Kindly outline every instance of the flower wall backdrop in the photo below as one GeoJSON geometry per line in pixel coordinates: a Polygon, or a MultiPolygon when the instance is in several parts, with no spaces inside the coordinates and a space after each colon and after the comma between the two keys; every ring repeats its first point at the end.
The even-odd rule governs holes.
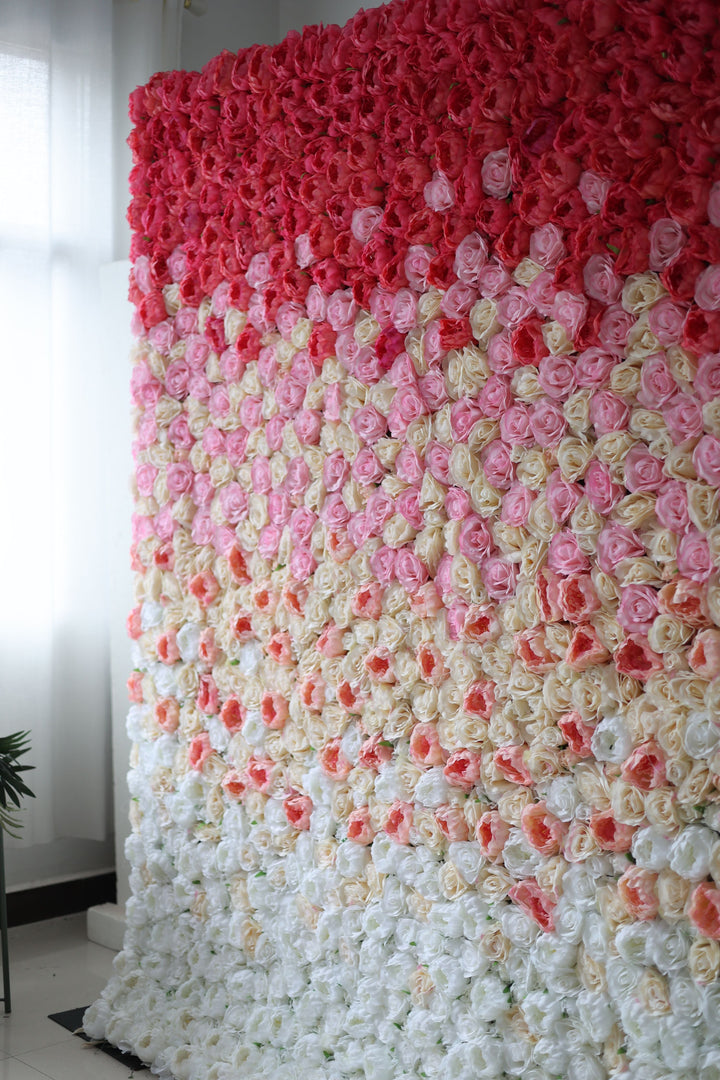
{"type": "Polygon", "coordinates": [[[133,899],[115,977],[86,1017],[86,1030],[136,1052],[162,1074],[185,1078],[491,1078],[718,1077],[720,986],[720,213],[717,7],[712,2],[407,0],[359,14],[345,27],[308,28],[278,45],[222,54],[200,73],[159,74],[132,96],[132,296],[137,312],[132,391],[136,409],[135,608],[128,621],[137,659],[130,686],[133,899]]]}

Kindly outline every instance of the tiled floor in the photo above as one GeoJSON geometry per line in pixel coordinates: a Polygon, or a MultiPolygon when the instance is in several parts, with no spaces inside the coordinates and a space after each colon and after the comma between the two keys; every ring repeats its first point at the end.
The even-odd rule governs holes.
{"type": "MultiPolygon", "coordinates": [[[[0,1080],[124,1080],[133,1075],[129,1068],[88,1045],[46,1017],[50,1014],[90,1004],[102,989],[110,973],[114,952],[86,940],[85,914],[81,914],[37,923],[11,929],[9,946],[11,977],[12,1009],[11,1016],[3,1016],[0,1004],[0,1080]]],[[[144,1071],[134,1074],[138,1080],[150,1077],[151,1073],[144,1071]]]]}

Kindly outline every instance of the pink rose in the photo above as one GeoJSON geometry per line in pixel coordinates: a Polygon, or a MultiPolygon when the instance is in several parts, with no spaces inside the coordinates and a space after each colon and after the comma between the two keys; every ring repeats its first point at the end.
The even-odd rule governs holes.
{"type": "Polygon", "coordinates": [[[662,656],[654,652],[644,636],[637,634],[630,634],[615,652],[614,657],[615,666],[620,673],[645,681],[652,675],[662,671],[664,666],[662,656]]]}
{"type": "Polygon", "coordinates": [[[205,731],[191,739],[188,749],[188,760],[191,768],[199,772],[213,752],[209,734],[205,731]]]}
{"type": "MultiPolygon", "coordinates": [[[[404,270],[410,286],[418,291],[424,291],[427,283],[427,276],[433,256],[429,248],[423,245],[412,245],[408,249],[404,264],[404,270]]],[[[392,297],[388,294],[388,322],[390,318],[389,312],[392,308],[392,297]]],[[[377,318],[376,310],[373,310],[371,299],[371,312],[378,322],[383,326],[383,320],[377,318]]]]}
{"type": "Polygon", "coordinates": [[[478,820],[476,826],[476,838],[479,844],[481,852],[485,859],[496,861],[500,855],[509,836],[510,826],[506,823],[497,810],[491,810],[483,813],[478,820]]]}
{"type": "Polygon", "coordinates": [[[286,474],[284,481],[284,487],[291,499],[298,500],[303,497],[309,486],[311,481],[311,476],[309,468],[302,456],[296,456],[289,461],[286,474]]]}
{"type": "Polygon", "coordinates": [[[400,493],[396,500],[394,509],[398,512],[416,529],[421,529],[424,522],[423,512],[420,506],[420,491],[414,488],[409,488],[400,493]]]}
{"type": "Polygon", "coordinates": [[[329,298],[327,304],[326,318],[333,330],[338,331],[350,327],[354,320],[358,309],[351,290],[336,290],[329,298]]]}
{"type": "Polygon", "coordinates": [[[694,638],[687,657],[690,668],[703,678],[709,680],[716,679],[720,674],[720,630],[714,629],[707,629],[699,632],[694,638]]]}
{"type": "Polygon", "coordinates": [[[251,467],[251,478],[253,491],[260,494],[268,494],[272,489],[272,475],[270,463],[266,457],[259,456],[255,458],[251,467]]]}
{"type": "Polygon", "coordinates": [[[178,449],[190,449],[195,441],[190,431],[189,427],[188,416],[182,412],[179,416],[175,417],[169,426],[168,431],[169,438],[174,447],[178,449]]]}
{"type": "Polygon", "coordinates": [[[310,829],[310,821],[313,808],[312,800],[309,796],[294,792],[287,796],[283,802],[283,807],[288,823],[297,830],[304,831],[310,829]]]}
{"type": "Polygon", "coordinates": [[[360,208],[354,210],[352,215],[351,228],[353,237],[360,243],[365,245],[381,222],[383,215],[383,211],[381,207],[375,206],[369,206],[360,208]]]}
{"type": "Polygon", "coordinates": [[[401,333],[408,333],[415,325],[417,318],[417,296],[410,288],[401,288],[394,297],[392,305],[391,320],[395,329],[401,333]]]}
{"type": "Polygon", "coordinates": [[[352,464],[351,471],[354,480],[362,485],[378,484],[385,474],[385,470],[373,451],[368,447],[362,447],[352,464]]]}
{"type": "Polygon", "coordinates": [[[275,388],[275,398],[281,417],[290,417],[301,409],[305,394],[305,387],[289,373],[280,377],[275,388]]]}
{"type": "Polygon", "coordinates": [[[715,226],[720,226],[720,181],[716,181],[713,185],[708,196],[707,212],[710,223],[715,226]]]}
{"type": "Polygon", "coordinates": [[[290,518],[292,511],[292,503],[287,493],[283,491],[272,491],[269,496],[268,501],[268,513],[272,523],[281,526],[287,524],[290,518]]]}
{"type": "Polygon", "coordinates": [[[348,839],[356,843],[363,845],[367,845],[371,843],[376,834],[371,822],[370,811],[366,805],[353,810],[348,817],[347,831],[348,839]]]}
{"type": "Polygon", "coordinates": [[[435,810],[435,818],[443,834],[450,842],[467,841],[468,837],[468,826],[466,817],[461,807],[448,804],[443,804],[435,810]]]}
{"type": "Polygon", "coordinates": [[[419,391],[423,401],[429,411],[437,411],[449,401],[449,396],[446,387],[444,373],[439,369],[433,369],[418,380],[419,391]]]}
{"type": "Polygon", "coordinates": [[[570,516],[582,498],[583,490],[579,484],[566,481],[560,470],[555,470],[549,478],[546,487],[546,499],[548,507],[553,518],[558,524],[563,524],[570,516]]]}
{"type": "Polygon", "coordinates": [[[339,383],[333,383],[326,388],[324,396],[324,415],[326,420],[334,422],[339,421],[341,417],[342,397],[341,387],[339,383]]]}
{"type": "Polygon", "coordinates": [[[345,458],[341,450],[335,450],[326,457],[323,466],[323,482],[327,492],[332,492],[339,491],[344,485],[350,473],[351,468],[349,463],[345,458]]]}
{"type": "Polygon", "coordinates": [[[416,484],[420,482],[424,474],[424,465],[417,452],[414,448],[406,444],[401,449],[395,461],[395,469],[398,476],[403,482],[410,484],[416,484]]]}
{"type": "Polygon", "coordinates": [[[219,456],[225,453],[226,447],[225,434],[213,426],[208,425],[203,434],[202,441],[202,445],[204,452],[214,459],[219,456]]]}
{"type": "Polygon", "coordinates": [[[621,626],[629,633],[647,634],[651,627],[658,612],[658,600],[656,591],[650,586],[631,584],[623,589],[620,603],[616,617],[621,626]]]}
{"type": "Polygon", "coordinates": [[[689,529],[681,538],[678,545],[676,555],[678,570],[685,577],[700,583],[707,581],[714,568],[709,546],[706,537],[696,529],[689,529]]]}
{"type": "Polygon", "coordinates": [[[305,304],[308,318],[315,323],[324,322],[326,318],[327,304],[327,298],[323,292],[317,284],[313,283],[309,289],[305,300],[305,304]]]}
{"type": "MultiPolygon", "coordinates": [[[[411,423],[427,412],[425,403],[417,388],[413,386],[398,389],[393,399],[387,421],[391,433],[394,438],[403,437],[411,423]]],[[[364,408],[372,408],[370,405],[364,408]]]]}
{"type": "Polygon", "coordinates": [[[567,429],[567,422],[560,406],[549,398],[545,397],[533,403],[530,409],[530,426],[536,441],[542,448],[555,447],[563,437],[567,429]]]}
{"type": "Polygon", "coordinates": [[[416,592],[428,579],[428,570],[411,549],[405,547],[398,550],[394,568],[396,578],[409,594],[416,592]]]}
{"type": "Polygon", "coordinates": [[[485,298],[495,299],[503,294],[513,281],[510,275],[503,265],[493,256],[480,270],[478,274],[478,290],[481,296],[485,298]]]}
{"type": "Polygon", "coordinates": [[[666,347],[677,343],[681,340],[684,326],[687,315],[687,310],[675,303],[668,297],[664,297],[648,310],[648,322],[651,330],[662,346],[666,347]]]}
{"type": "Polygon", "coordinates": [[[411,803],[396,800],[390,807],[384,828],[388,836],[399,844],[408,844],[410,836],[410,830],[412,826],[414,809],[411,803]]]}
{"type": "Polygon", "coordinates": [[[192,468],[186,461],[169,465],[166,474],[166,481],[169,493],[175,500],[191,490],[195,476],[192,468]]]}
{"type": "Polygon", "coordinates": [[[501,558],[488,558],[483,565],[481,575],[486,591],[492,599],[504,601],[509,599],[514,595],[520,568],[515,564],[501,558]]]}
{"type": "Polygon", "coordinates": [[[493,543],[491,534],[488,527],[482,518],[474,513],[463,522],[458,535],[458,544],[460,552],[473,562],[479,565],[491,554],[493,543]]]}
{"type": "Polygon", "coordinates": [[[703,418],[701,405],[697,398],[688,394],[678,393],[662,409],[663,418],[674,442],[679,444],[703,434],[703,418]]]}
{"type": "Polygon", "coordinates": [[[449,318],[456,319],[467,316],[477,299],[477,291],[472,286],[461,281],[455,281],[444,295],[441,302],[441,311],[449,318]]]}
{"type": "Polygon", "coordinates": [[[450,486],[449,471],[449,466],[450,448],[438,442],[431,442],[428,446],[425,457],[426,467],[435,479],[446,486],[450,486]]]}
{"type": "Polygon", "coordinates": [[[344,528],[348,523],[350,519],[350,512],[339,492],[327,495],[320,510],[320,518],[329,529],[334,530],[344,528]]]}
{"type": "Polygon", "coordinates": [[[631,409],[625,400],[611,391],[607,390],[600,390],[590,398],[589,414],[591,422],[595,428],[596,434],[600,436],[612,431],[621,431],[627,429],[631,409]]]}
{"type": "Polygon", "coordinates": [[[378,620],[382,613],[382,602],[384,589],[380,582],[372,581],[358,588],[352,598],[351,609],[356,618],[374,620],[378,620]]]}
{"type": "Polygon", "coordinates": [[[462,748],[453,752],[448,759],[444,767],[443,772],[446,779],[451,786],[457,787],[466,792],[471,791],[480,777],[482,759],[480,755],[469,749],[462,748]]]}
{"type": "Polygon", "coordinates": [[[512,187],[511,168],[509,154],[509,148],[505,148],[488,153],[484,158],[481,170],[482,186],[484,192],[494,198],[504,199],[510,194],[512,187]]]}
{"type": "Polygon", "coordinates": [[[590,575],[584,574],[578,574],[559,580],[557,586],[557,603],[563,619],[573,623],[586,622],[592,614],[601,608],[600,602],[590,575]]]}
{"type": "Polygon", "coordinates": [[[210,351],[209,345],[202,335],[194,334],[187,338],[184,357],[187,364],[196,372],[201,371],[205,367],[210,351]]]}
{"type": "Polygon", "coordinates": [[[569,529],[565,529],[555,535],[550,542],[548,550],[548,565],[550,569],[559,574],[565,576],[587,572],[590,568],[589,560],[579,547],[576,537],[569,529]]]}
{"type": "Polygon", "coordinates": [[[214,534],[214,526],[208,510],[198,510],[193,518],[191,529],[191,535],[193,542],[199,546],[204,546],[213,542],[214,534]]]}
{"type": "Polygon", "coordinates": [[[460,639],[463,633],[468,608],[464,601],[457,601],[447,606],[445,611],[446,623],[449,636],[451,640],[456,641],[460,639]]]}
{"type": "Polygon", "coordinates": [[[279,306],[275,316],[275,320],[277,328],[281,335],[285,340],[289,340],[293,329],[300,318],[304,316],[305,312],[304,308],[294,302],[285,302],[279,306]]]}
{"type": "Polygon", "coordinates": [[[231,465],[236,468],[243,464],[246,458],[246,454],[249,437],[249,432],[243,428],[238,428],[227,434],[226,441],[226,454],[231,465]]]}
{"type": "Polygon", "coordinates": [[[219,501],[225,519],[231,524],[237,524],[248,516],[248,494],[237,482],[232,481],[219,491],[219,501]]]}
{"type": "Polygon", "coordinates": [[[316,514],[308,507],[302,506],[295,509],[292,513],[290,520],[290,533],[294,542],[300,544],[308,542],[312,534],[317,518],[316,514]]]}
{"type": "Polygon", "coordinates": [[[568,827],[566,823],[561,821],[548,811],[545,800],[535,803],[531,803],[525,806],[521,814],[521,830],[531,846],[544,855],[556,855],[559,851],[568,827]]]}
{"type": "Polygon", "coordinates": [[[468,494],[463,489],[456,487],[452,487],[448,490],[445,500],[445,510],[451,520],[462,521],[470,511],[470,499],[468,494]]]}
{"type": "Polygon", "coordinates": [[[493,335],[490,341],[487,352],[489,368],[494,372],[496,377],[512,374],[517,367],[521,366],[520,361],[516,358],[509,333],[506,331],[493,335]]]}
{"type": "Polygon", "coordinates": [[[324,628],[316,643],[316,648],[321,655],[327,658],[332,658],[344,655],[343,638],[345,630],[332,623],[328,623],[324,628]]]}
{"type": "Polygon", "coordinates": [[[409,355],[405,352],[401,352],[395,359],[387,375],[387,381],[398,389],[405,387],[417,387],[417,376],[413,362],[409,355]]]}
{"type": "Polygon", "coordinates": [[[581,173],[578,185],[580,194],[590,214],[599,214],[603,208],[608,191],[611,185],[611,180],[601,176],[590,170],[581,173]]]}
{"type": "Polygon", "coordinates": [[[322,416],[319,410],[303,409],[296,417],[293,423],[294,429],[299,441],[304,445],[315,445],[319,442],[322,420],[322,416]]]}
{"type": "Polygon", "coordinates": [[[366,514],[361,512],[356,512],[351,517],[348,523],[347,530],[347,537],[351,544],[358,550],[363,547],[371,535],[377,535],[377,531],[374,530],[366,514]]]}
{"type": "Polygon", "coordinates": [[[617,361],[613,355],[598,348],[593,347],[586,350],[578,356],[575,368],[576,383],[580,388],[598,389],[607,382],[617,361]]]}
{"type": "Polygon", "coordinates": [[[564,659],[566,664],[574,671],[584,671],[593,666],[605,663],[609,658],[610,654],[601,641],[595,628],[587,623],[583,623],[574,630],[566,651],[564,659]]]}
{"type": "Polygon", "coordinates": [[[579,328],[585,320],[589,301],[583,296],[579,296],[567,291],[562,291],[557,293],[553,303],[552,315],[563,327],[570,338],[574,338],[579,328]]]}
{"type": "Polygon", "coordinates": [[[650,791],[664,784],[666,780],[665,759],[659,746],[652,740],[648,740],[635,748],[630,755],[623,763],[621,769],[622,779],[643,791],[650,791]]]}
{"type": "Polygon", "coordinates": [[[612,574],[620,563],[629,558],[633,558],[645,555],[645,549],[638,535],[627,527],[614,522],[610,522],[604,526],[598,537],[597,546],[597,560],[600,567],[605,573],[612,574]]]}
{"type": "Polygon", "coordinates": [[[531,506],[535,498],[535,494],[519,482],[515,482],[503,496],[502,500],[501,521],[514,527],[521,527],[527,522],[531,506]]]}
{"type": "Polygon", "coordinates": [[[655,513],[661,525],[677,534],[683,533],[690,523],[687,490],[685,485],[682,481],[670,480],[663,487],[656,500],[655,507],[655,513]]]}
{"type": "Polygon", "coordinates": [[[696,304],[702,309],[708,311],[714,311],[720,309],[720,265],[710,265],[696,278],[694,299],[696,304]]]}
{"type": "Polygon", "coordinates": [[[387,428],[387,421],[372,404],[362,407],[355,412],[351,420],[351,426],[360,439],[367,444],[371,445],[386,434],[387,428]]]}
{"type": "Polygon", "coordinates": [[[263,527],[260,532],[258,540],[258,545],[257,549],[262,558],[270,563],[275,557],[279,549],[282,532],[281,528],[274,524],[270,524],[263,527]]]}
{"type": "Polygon", "coordinates": [[[499,490],[505,490],[509,489],[514,479],[515,469],[508,446],[500,440],[496,440],[485,447],[481,454],[481,462],[486,478],[491,485],[499,490]]]}
{"type": "Polygon", "coordinates": [[[420,768],[435,766],[444,764],[447,758],[447,754],[443,749],[440,743],[438,732],[434,724],[428,722],[416,724],[413,728],[410,738],[409,753],[411,760],[420,768]]]}
{"type": "Polygon", "coordinates": [[[547,395],[556,400],[563,401],[572,393],[576,384],[574,361],[569,356],[548,354],[541,359],[538,368],[538,382],[547,395]]]}
{"type": "Polygon", "coordinates": [[[693,383],[693,388],[704,403],[720,397],[720,354],[708,354],[699,357],[697,371],[693,383]]]}
{"type": "Polygon", "coordinates": [[[513,329],[532,314],[534,309],[532,301],[525,288],[518,286],[513,286],[498,298],[496,316],[502,326],[513,329]]]}
{"type": "Polygon", "coordinates": [[[170,396],[178,400],[182,400],[187,396],[188,384],[190,370],[186,362],[181,359],[177,359],[169,364],[165,376],[165,384],[167,392],[170,396]]]}
{"type": "Polygon", "coordinates": [[[564,256],[566,252],[561,229],[555,224],[549,222],[533,230],[530,239],[529,255],[532,260],[547,270],[553,270],[564,256]]]}
{"type": "Polygon", "coordinates": [[[455,194],[453,184],[443,173],[438,171],[433,173],[432,180],[425,185],[423,192],[425,202],[431,209],[437,212],[444,212],[450,209],[455,201],[455,194]]]}
{"type": "Polygon", "coordinates": [[[713,435],[704,435],[698,443],[693,452],[693,463],[699,477],[715,488],[720,488],[720,440],[713,435]]]}
{"type": "Polygon", "coordinates": [[[637,396],[639,402],[647,408],[652,409],[657,409],[668,401],[678,390],[677,384],[662,354],[655,354],[644,360],[641,370],[641,388],[637,396]]]}
{"type": "Polygon", "coordinates": [[[662,461],[653,455],[643,443],[638,443],[630,449],[624,460],[624,479],[625,485],[629,491],[655,491],[662,485],[665,479],[662,461]]]}
{"type": "Polygon", "coordinates": [[[599,513],[607,516],[622,498],[624,493],[623,488],[612,480],[612,475],[608,466],[594,459],[590,464],[584,478],[584,485],[585,493],[592,507],[599,513]]]}
{"type": "Polygon", "coordinates": [[[620,278],[615,272],[614,261],[608,254],[595,254],[590,256],[584,266],[583,275],[585,290],[588,295],[604,304],[612,304],[619,300],[622,290],[622,282],[620,278]]]}
{"type": "Polygon", "coordinates": [[[527,746],[523,744],[517,745],[507,745],[499,747],[493,754],[493,762],[504,778],[515,784],[520,784],[526,787],[532,785],[532,777],[525,763],[525,754],[527,750],[527,746]]]}
{"type": "Polygon", "coordinates": [[[478,233],[474,232],[464,237],[456,249],[454,263],[454,271],[458,279],[466,284],[477,287],[479,273],[487,261],[488,254],[486,242],[478,233]]]}
{"type": "Polygon", "coordinates": [[[720,890],[708,881],[702,881],[692,892],[687,912],[688,917],[700,934],[712,940],[720,940],[720,890]]]}
{"type": "Polygon", "coordinates": [[[143,497],[150,497],[153,491],[154,483],[158,473],[158,469],[149,463],[145,463],[138,466],[136,473],[136,482],[139,495],[143,497]]]}
{"type": "Polygon", "coordinates": [[[512,394],[509,381],[501,376],[495,374],[490,376],[476,399],[477,406],[482,410],[482,414],[491,419],[500,419],[512,402],[512,394]]]}
{"type": "Polygon", "coordinates": [[[535,440],[530,424],[530,411],[528,406],[521,402],[514,402],[502,414],[500,418],[500,432],[502,440],[510,446],[532,446],[535,440]]]}
{"type": "Polygon", "coordinates": [[[369,535],[380,535],[387,523],[396,511],[406,513],[416,520],[419,509],[418,492],[413,489],[408,489],[410,493],[406,495],[401,509],[384,490],[380,489],[373,492],[367,502],[365,511],[369,535]]]}
{"type": "Polygon", "coordinates": [[[667,268],[676,259],[686,242],[686,236],[682,226],[671,218],[660,218],[651,225],[649,233],[650,245],[648,264],[651,270],[661,271],[667,268]]]}
{"type": "Polygon", "coordinates": [[[601,319],[598,334],[602,348],[607,352],[613,353],[619,356],[624,352],[630,330],[635,324],[635,318],[618,304],[606,308],[601,319]]]}
{"type": "Polygon", "coordinates": [[[373,552],[370,558],[370,566],[373,573],[380,584],[384,586],[388,585],[395,578],[395,564],[398,553],[396,549],[384,545],[373,552]]]}

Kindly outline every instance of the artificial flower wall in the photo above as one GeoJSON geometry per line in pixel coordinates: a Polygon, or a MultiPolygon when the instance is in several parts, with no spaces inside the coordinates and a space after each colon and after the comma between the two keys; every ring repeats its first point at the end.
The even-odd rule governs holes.
{"type": "Polygon", "coordinates": [[[275,46],[222,54],[201,72],[160,74],[132,95],[132,188],[136,501],[133,553],[138,603],[129,620],[137,667],[131,676],[132,889],[126,939],[112,982],[86,1016],[86,1030],[132,1051],[175,1080],[251,1077],[577,1080],[718,1078],[720,975],[720,216],[717,6],[695,0],[522,2],[411,0],[359,13],[346,27],[310,27],[275,46]]]}

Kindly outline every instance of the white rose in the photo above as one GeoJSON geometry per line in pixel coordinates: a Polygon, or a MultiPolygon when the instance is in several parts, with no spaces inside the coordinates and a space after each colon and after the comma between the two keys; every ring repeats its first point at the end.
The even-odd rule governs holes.
{"type": "Polygon", "coordinates": [[[392,763],[387,763],[382,766],[378,773],[375,783],[375,792],[376,798],[383,802],[391,803],[404,797],[405,792],[400,778],[396,769],[392,763]]]}
{"type": "Polygon", "coordinates": [[[569,776],[560,776],[551,781],[546,796],[546,804],[549,811],[561,820],[568,822],[573,820],[576,816],[578,808],[582,802],[573,778],[569,776]]]}
{"type": "Polygon", "coordinates": [[[689,1019],[675,1017],[671,1015],[661,1024],[660,1041],[663,1062],[666,1066],[687,1076],[697,1063],[699,1047],[698,1042],[698,1031],[696,1025],[689,1019]]]}
{"type": "Polygon", "coordinates": [[[499,917],[504,935],[516,946],[523,951],[529,949],[537,937],[540,931],[535,921],[514,905],[504,906],[499,917]]]}
{"type": "Polygon", "coordinates": [[[576,1000],[579,1021],[590,1039],[602,1043],[608,1038],[615,1022],[615,1016],[611,1006],[605,995],[587,990],[582,990],[576,1000]]]}
{"type": "Polygon", "coordinates": [[[246,742],[252,747],[259,748],[263,746],[268,729],[262,722],[261,711],[258,709],[247,709],[242,731],[243,736],[246,742]]]}
{"type": "Polygon", "coordinates": [[[688,975],[684,973],[674,973],[670,979],[670,999],[672,1010],[675,1015],[693,1018],[702,1012],[702,994],[696,982],[688,975]]]}
{"type": "Polygon", "coordinates": [[[353,765],[357,764],[360,748],[364,740],[364,736],[358,726],[353,725],[347,728],[341,739],[341,743],[342,751],[346,759],[353,765]]]}
{"type": "Polygon", "coordinates": [[[643,965],[647,963],[649,947],[650,925],[646,922],[639,922],[622,926],[616,931],[615,942],[619,955],[630,964],[643,965]]]}
{"type": "Polygon", "coordinates": [[[648,941],[648,952],[651,962],[664,974],[675,971],[685,965],[690,945],[689,936],[678,926],[671,926],[660,920],[656,920],[650,923],[651,931],[648,941]]]}
{"type": "Polygon", "coordinates": [[[469,884],[473,884],[476,880],[483,861],[479,846],[476,842],[452,842],[449,847],[449,856],[461,875],[469,884]]]}
{"type": "Polygon", "coordinates": [[[717,837],[714,831],[701,824],[692,824],[683,829],[673,841],[670,851],[669,862],[671,869],[684,878],[691,881],[700,881],[709,874],[712,849],[717,837]]]}
{"type": "Polygon", "coordinates": [[[585,917],[582,907],[574,903],[570,898],[562,896],[554,912],[555,930],[558,936],[562,941],[577,944],[582,940],[585,917]]]}
{"type": "Polygon", "coordinates": [[[688,716],[683,734],[683,746],[688,755],[697,760],[704,760],[713,754],[720,742],[720,730],[709,712],[693,712],[688,716]]]}
{"type": "Polygon", "coordinates": [[[148,600],[142,604],[141,611],[141,627],[143,632],[161,625],[164,615],[164,608],[160,603],[148,600]]]}
{"type": "Polygon", "coordinates": [[[160,697],[172,697],[176,696],[178,691],[176,678],[173,666],[158,663],[151,665],[149,670],[153,680],[157,692],[160,697]]]}
{"type": "Polygon", "coordinates": [[[230,733],[217,716],[209,718],[207,724],[207,728],[212,748],[223,753],[228,747],[231,737],[230,733]]]}
{"type": "Polygon", "coordinates": [[[505,984],[497,975],[487,974],[473,982],[470,992],[470,1000],[473,1011],[479,1020],[489,1022],[497,1020],[508,1008],[507,996],[505,992],[505,984]]]}
{"type": "Polygon", "coordinates": [[[415,801],[419,804],[434,809],[450,801],[454,789],[449,785],[443,773],[442,767],[438,766],[429,769],[420,776],[415,788],[415,801]]]}
{"type": "Polygon", "coordinates": [[[630,963],[621,958],[610,958],[606,966],[606,973],[608,988],[611,998],[622,1000],[632,996],[643,973],[643,967],[630,963]]]}
{"type": "Polygon", "coordinates": [[[369,853],[364,846],[346,841],[339,846],[336,859],[336,869],[343,878],[352,878],[360,876],[364,871],[369,861],[369,853]]]}
{"type": "Polygon", "coordinates": [[[607,761],[617,764],[622,763],[628,756],[632,750],[633,742],[632,737],[624,720],[620,715],[606,717],[598,724],[591,739],[591,746],[593,754],[598,761],[607,761]]]}
{"type": "Polygon", "coordinates": [[[503,862],[507,870],[515,877],[527,877],[533,875],[542,860],[541,856],[529,843],[520,829],[511,828],[508,838],[503,848],[503,862]]]}
{"type": "Polygon", "coordinates": [[[236,657],[239,661],[237,668],[238,673],[246,677],[251,677],[255,674],[262,659],[263,653],[262,646],[258,640],[254,639],[243,644],[238,651],[236,657]]]}
{"type": "Polygon", "coordinates": [[[632,854],[637,864],[644,868],[656,872],[668,867],[673,838],[658,826],[651,826],[646,828],[637,830],[633,837],[631,848],[632,854]]]}

